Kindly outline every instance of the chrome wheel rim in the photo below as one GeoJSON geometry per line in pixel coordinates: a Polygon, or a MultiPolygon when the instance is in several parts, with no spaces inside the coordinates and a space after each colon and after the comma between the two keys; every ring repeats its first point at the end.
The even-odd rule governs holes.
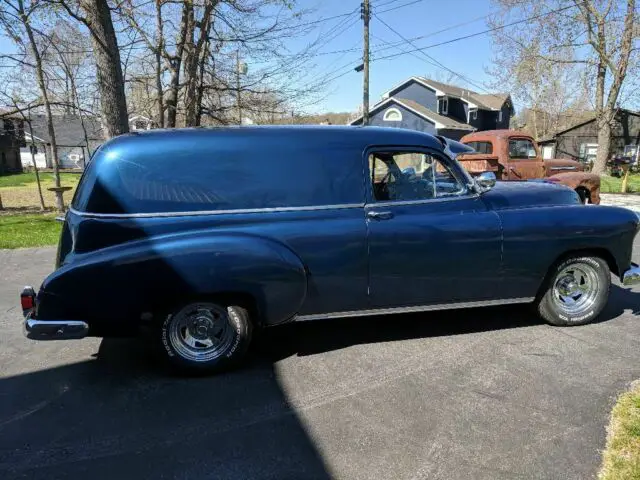
{"type": "Polygon", "coordinates": [[[223,355],[230,347],[234,340],[235,330],[232,326],[226,308],[212,303],[193,303],[185,307],[175,314],[170,323],[168,334],[169,339],[176,352],[183,358],[197,362],[205,362],[213,360],[223,355]]]}
{"type": "Polygon", "coordinates": [[[558,273],[554,281],[553,292],[553,300],[557,307],[563,312],[572,316],[584,314],[591,310],[596,302],[597,296],[599,289],[599,282],[597,272],[593,266],[583,263],[577,263],[568,266],[558,273]]]}

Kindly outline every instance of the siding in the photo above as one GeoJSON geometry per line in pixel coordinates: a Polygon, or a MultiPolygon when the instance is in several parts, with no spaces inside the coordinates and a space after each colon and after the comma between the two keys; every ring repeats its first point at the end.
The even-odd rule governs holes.
{"type": "Polygon", "coordinates": [[[439,129],[438,131],[438,135],[441,135],[450,139],[458,141],[465,135],[471,132],[467,130],[445,129],[439,129]]]}
{"type": "MultiPolygon", "coordinates": [[[[598,144],[596,120],[594,120],[557,136],[556,140],[555,157],[578,160],[580,156],[580,144],[598,144]]],[[[636,144],[640,131],[640,117],[622,112],[618,122],[612,127],[611,153],[616,154],[623,153],[625,145],[636,144]]]]}
{"type": "Polygon", "coordinates": [[[437,99],[435,91],[428,88],[414,81],[412,81],[404,86],[388,92],[390,97],[404,98],[415,101],[432,111],[437,112],[437,99]]]}
{"type": "Polygon", "coordinates": [[[448,102],[448,113],[446,116],[454,119],[458,121],[463,123],[467,123],[466,110],[467,104],[459,99],[449,97],[448,102]]]}
{"type": "Polygon", "coordinates": [[[394,103],[391,103],[385,108],[370,116],[369,124],[375,126],[398,128],[404,128],[428,133],[436,135],[436,131],[435,124],[426,120],[401,106],[394,103]],[[389,108],[397,108],[402,114],[402,121],[398,122],[386,121],[383,120],[384,114],[389,108]]]}

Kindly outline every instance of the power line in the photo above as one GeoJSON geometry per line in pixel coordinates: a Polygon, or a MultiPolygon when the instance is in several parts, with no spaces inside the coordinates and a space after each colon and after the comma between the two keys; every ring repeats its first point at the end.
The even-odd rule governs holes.
{"type": "MultiPolygon", "coordinates": [[[[465,76],[454,71],[434,58],[423,51],[419,49],[419,53],[423,55],[428,63],[432,65],[438,66],[446,70],[456,76],[464,80],[471,85],[487,93],[496,96],[488,91],[482,86],[470,80],[465,76]]],[[[385,26],[411,46],[416,47],[414,43],[407,39],[400,33],[383,20],[377,15],[375,15],[378,20],[385,26]]],[[[497,95],[496,98],[500,98],[497,95]]],[[[412,55],[416,56],[415,54],[412,55]]]]}
{"type": "MultiPolygon", "coordinates": [[[[422,0],[414,0],[410,2],[405,4],[389,8],[385,10],[379,11],[376,13],[383,13],[395,10],[421,2],[422,0]]],[[[394,3],[392,2],[387,2],[390,3],[394,3]]]]}
{"type": "Polygon", "coordinates": [[[394,58],[400,56],[414,52],[421,51],[452,43],[481,35],[495,31],[501,30],[512,26],[520,24],[569,9],[577,7],[574,5],[569,6],[553,10],[540,14],[536,15],[520,20],[471,34],[455,38],[412,50],[407,51],[403,53],[389,55],[372,59],[372,61],[382,60],[390,58],[394,58]]]}

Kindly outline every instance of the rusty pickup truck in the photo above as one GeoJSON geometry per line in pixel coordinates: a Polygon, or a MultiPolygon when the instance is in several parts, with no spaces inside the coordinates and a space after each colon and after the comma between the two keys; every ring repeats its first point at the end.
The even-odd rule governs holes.
{"type": "Polygon", "coordinates": [[[510,130],[491,130],[471,133],[463,137],[460,141],[476,151],[462,154],[456,157],[470,174],[475,175],[485,172],[493,172],[498,180],[515,181],[542,179],[567,186],[576,191],[584,204],[600,204],[600,177],[584,171],[583,165],[579,162],[565,159],[543,159],[539,148],[533,138],[521,132],[510,130]]]}

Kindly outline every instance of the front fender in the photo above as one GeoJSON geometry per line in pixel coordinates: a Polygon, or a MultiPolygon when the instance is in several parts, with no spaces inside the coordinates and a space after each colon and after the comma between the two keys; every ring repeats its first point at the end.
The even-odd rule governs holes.
{"type": "Polygon", "coordinates": [[[76,254],[72,262],[61,267],[45,280],[38,297],[38,319],[60,318],[112,323],[137,321],[145,314],[156,312],[191,297],[204,297],[227,293],[249,295],[256,301],[262,323],[273,324],[283,322],[295,314],[304,301],[307,289],[306,271],[299,257],[284,245],[271,239],[245,234],[216,234],[212,232],[191,232],[152,237],[83,254],[76,254]]]}
{"type": "Polygon", "coordinates": [[[601,181],[599,176],[594,174],[583,172],[564,172],[548,177],[548,180],[553,182],[562,184],[574,190],[575,190],[581,187],[586,189],[590,195],[591,203],[596,204],[600,204],[600,189],[601,181]]]}

